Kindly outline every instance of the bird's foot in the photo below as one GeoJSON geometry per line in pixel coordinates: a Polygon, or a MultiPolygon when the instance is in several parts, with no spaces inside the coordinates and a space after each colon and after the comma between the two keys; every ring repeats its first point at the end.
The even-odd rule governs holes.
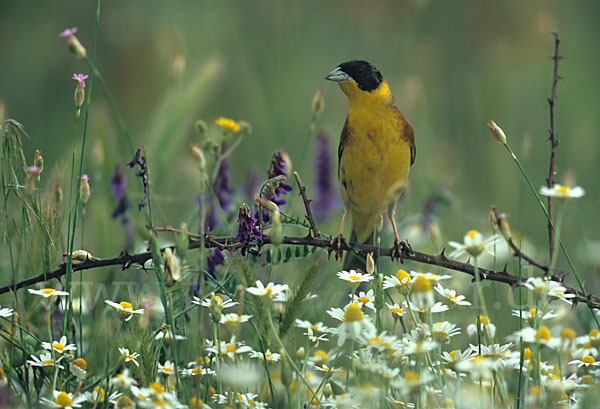
{"type": "Polygon", "coordinates": [[[392,248],[391,257],[392,260],[399,259],[402,264],[404,263],[404,256],[412,252],[412,248],[406,241],[402,240],[398,240],[396,239],[392,248]]]}
{"type": "Polygon", "coordinates": [[[342,257],[344,249],[345,250],[349,250],[350,248],[350,244],[342,234],[341,234],[336,237],[331,239],[330,244],[330,254],[333,250],[335,253],[335,257],[337,261],[340,257],[342,257]]]}

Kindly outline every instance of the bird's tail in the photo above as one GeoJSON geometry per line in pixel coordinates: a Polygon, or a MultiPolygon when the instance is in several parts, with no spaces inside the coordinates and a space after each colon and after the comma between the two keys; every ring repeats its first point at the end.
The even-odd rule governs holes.
{"type": "MultiPolygon", "coordinates": [[[[368,244],[374,244],[374,230],[379,214],[368,214],[356,212],[351,212],[352,222],[352,231],[350,241],[350,243],[359,245],[368,244]]],[[[352,269],[356,270],[361,269],[365,272],[365,258],[350,252],[348,252],[343,263],[343,270],[348,271],[352,269]]]]}

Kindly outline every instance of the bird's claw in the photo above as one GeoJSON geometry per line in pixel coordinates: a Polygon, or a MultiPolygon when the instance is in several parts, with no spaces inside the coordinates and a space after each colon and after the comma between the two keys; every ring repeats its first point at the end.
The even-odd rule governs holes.
{"type": "Polygon", "coordinates": [[[330,240],[330,252],[335,251],[335,257],[337,261],[340,257],[342,257],[344,249],[345,250],[350,249],[350,244],[342,234],[341,234],[336,237],[330,240]]]}
{"type": "Polygon", "coordinates": [[[402,240],[395,240],[394,244],[392,248],[391,257],[392,260],[399,259],[402,264],[404,263],[404,256],[412,252],[412,247],[406,241],[402,240]]]}

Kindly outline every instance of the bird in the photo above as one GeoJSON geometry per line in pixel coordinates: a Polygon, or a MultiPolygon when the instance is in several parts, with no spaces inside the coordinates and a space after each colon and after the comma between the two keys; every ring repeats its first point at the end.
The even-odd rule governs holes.
{"type": "MultiPolygon", "coordinates": [[[[403,261],[403,251],[410,251],[410,246],[405,242],[400,240],[394,218],[396,204],[407,186],[409,171],[416,159],[416,149],[413,127],[396,106],[396,101],[387,82],[377,68],[366,60],[352,60],[341,63],[325,77],[326,80],[336,82],[349,101],[348,113],[341,133],[338,151],[338,177],[344,209],[338,237],[331,240],[331,246],[336,249],[336,257],[340,257],[344,248],[349,249],[350,245],[343,235],[344,226],[349,213],[352,221],[351,242],[359,244],[374,243],[375,229],[380,217],[386,210],[393,229],[394,237],[394,245],[392,249],[392,258],[398,258],[403,261]]],[[[359,268],[365,265],[356,257],[348,254],[344,262],[344,269],[359,268]]]]}

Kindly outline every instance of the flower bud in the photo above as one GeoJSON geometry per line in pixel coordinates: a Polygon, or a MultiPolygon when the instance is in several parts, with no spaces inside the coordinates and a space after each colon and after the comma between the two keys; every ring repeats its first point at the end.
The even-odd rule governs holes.
{"type": "Polygon", "coordinates": [[[66,42],[70,50],[74,53],[77,58],[82,59],[86,57],[87,53],[85,48],[74,34],[71,34],[66,37],[66,42]]]}
{"type": "Polygon", "coordinates": [[[368,254],[366,260],[366,266],[365,266],[367,274],[373,275],[373,274],[375,270],[375,263],[373,257],[373,252],[372,252],[368,254]]]}
{"type": "Polygon", "coordinates": [[[44,168],[44,163],[41,150],[36,150],[35,153],[34,166],[38,167],[39,171],[38,170],[38,175],[37,179],[39,183],[40,180],[40,174],[43,172],[44,168]]]}
{"type": "MultiPolygon", "coordinates": [[[[79,261],[83,262],[91,260],[95,259],[94,258],[90,253],[84,250],[76,250],[71,253],[73,262],[74,261],[79,261]]],[[[63,257],[67,257],[70,253],[63,253],[63,257]]]]}
{"type": "Polygon", "coordinates": [[[222,301],[218,299],[214,292],[210,294],[210,301],[211,299],[209,311],[211,316],[212,321],[216,324],[220,323],[222,312],[222,301]]]}
{"type": "Polygon", "coordinates": [[[296,352],[296,358],[299,360],[305,359],[304,358],[306,354],[306,352],[305,350],[302,346],[298,348],[296,352]]]}
{"type": "Polygon", "coordinates": [[[324,108],[324,88],[319,88],[316,92],[313,98],[312,103],[312,114],[313,118],[315,118],[319,116],[322,112],[324,108]]]}
{"type": "Polygon", "coordinates": [[[194,123],[194,127],[196,131],[200,136],[204,136],[207,133],[208,127],[205,121],[203,120],[198,120],[194,123]]]}
{"type": "Polygon", "coordinates": [[[267,199],[261,197],[255,194],[254,199],[259,205],[263,207],[267,210],[272,213],[279,212],[279,208],[278,207],[275,203],[267,199]]]}
{"type": "Polygon", "coordinates": [[[61,186],[58,179],[57,179],[54,188],[54,197],[56,205],[58,206],[62,203],[63,197],[63,191],[61,186]]]}
{"type": "Polygon", "coordinates": [[[292,371],[289,364],[286,359],[282,359],[281,362],[281,381],[284,386],[289,390],[289,388],[292,382],[293,382],[293,378],[292,371]]]}
{"type": "Polygon", "coordinates": [[[196,160],[199,168],[202,171],[206,169],[206,158],[203,151],[198,145],[192,144],[190,142],[190,147],[192,154],[196,160]]]}
{"type": "Polygon", "coordinates": [[[78,85],[75,90],[74,96],[74,100],[76,108],[76,118],[78,119],[80,115],[80,111],[81,107],[82,106],[85,99],[85,88],[78,85]]]}
{"type": "Polygon", "coordinates": [[[504,238],[507,241],[512,237],[509,224],[507,218],[507,214],[503,213],[498,216],[498,218],[499,228],[501,233],[504,238]]]}
{"type": "Polygon", "coordinates": [[[507,139],[502,129],[492,120],[491,119],[488,123],[488,127],[489,127],[493,137],[495,138],[498,143],[503,144],[507,144],[507,139]]]}
{"type": "Polygon", "coordinates": [[[90,193],[90,188],[88,180],[89,178],[87,174],[83,174],[81,178],[80,191],[80,199],[81,203],[85,205],[88,201],[90,197],[91,191],[90,193]]]}
{"type": "Polygon", "coordinates": [[[244,135],[248,135],[252,133],[252,128],[251,124],[246,121],[240,121],[239,124],[240,128],[239,133],[244,135]]]}
{"type": "Polygon", "coordinates": [[[39,180],[39,175],[40,169],[36,166],[31,166],[26,168],[27,175],[26,182],[26,190],[28,194],[32,194],[35,189],[36,185],[36,181],[39,180]]]}
{"type": "Polygon", "coordinates": [[[164,282],[166,287],[171,287],[177,283],[181,279],[180,266],[179,260],[172,252],[171,248],[167,247],[164,251],[164,257],[165,261],[164,268],[164,282]]]}

